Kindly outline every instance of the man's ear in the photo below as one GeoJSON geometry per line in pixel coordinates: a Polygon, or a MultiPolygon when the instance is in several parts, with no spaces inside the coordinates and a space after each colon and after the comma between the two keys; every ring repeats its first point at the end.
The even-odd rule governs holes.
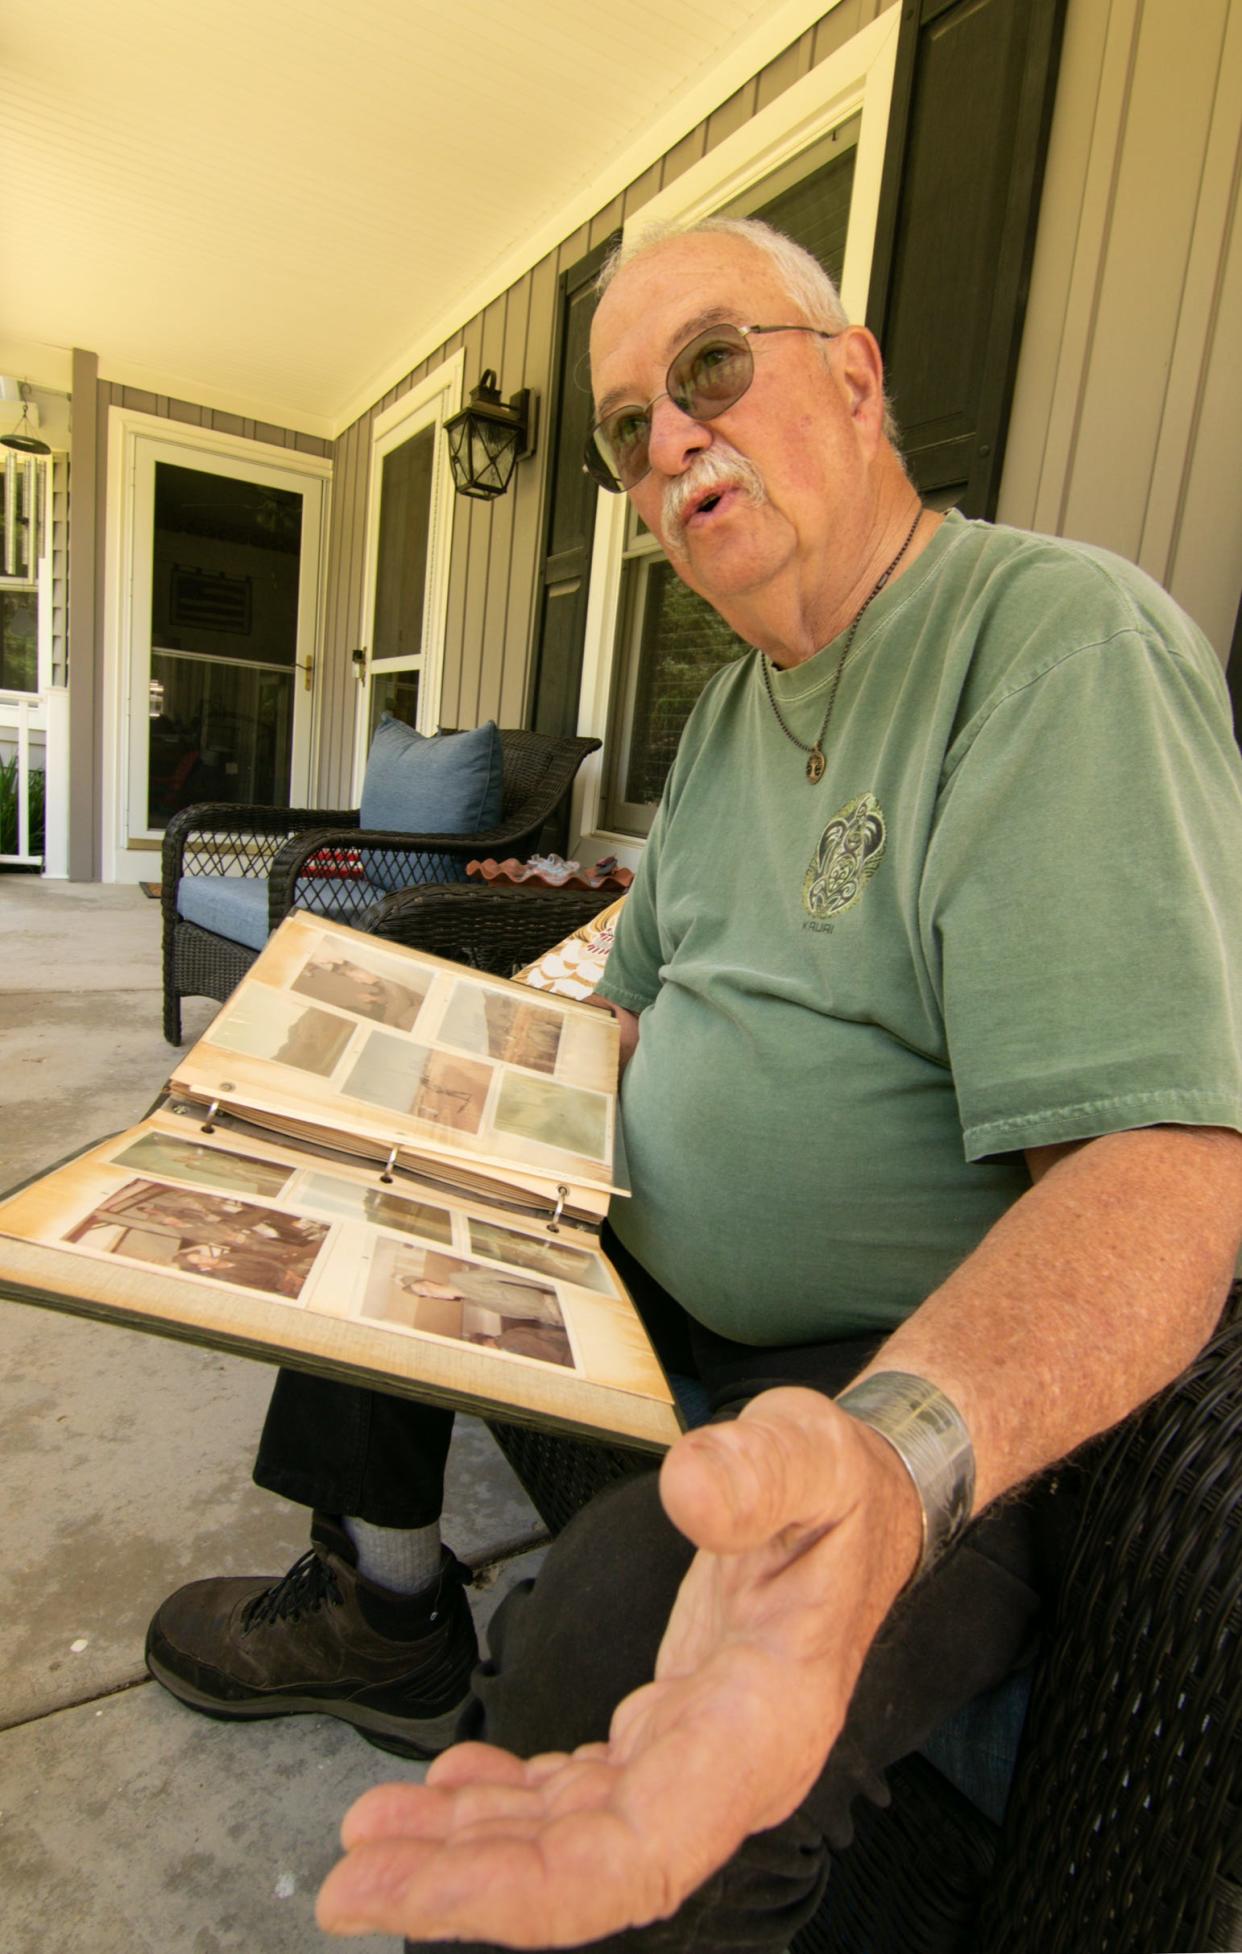
{"type": "Polygon", "coordinates": [[[884,372],[882,356],[875,336],[865,326],[850,326],[840,334],[837,370],[845,391],[851,415],[859,425],[879,438],[882,433],[884,417],[884,372]]]}

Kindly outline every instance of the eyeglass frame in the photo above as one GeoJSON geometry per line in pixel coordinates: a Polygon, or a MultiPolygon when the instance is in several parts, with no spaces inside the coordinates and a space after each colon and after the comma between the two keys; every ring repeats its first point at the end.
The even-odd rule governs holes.
{"type": "MultiPolygon", "coordinates": [[[[729,411],[748,392],[754,377],[754,362],[752,353],[750,375],[741,391],[710,414],[695,414],[679,400],[671,385],[653,396],[641,411],[648,420],[647,465],[631,482],[625,483],[617,476],[606,460],[596,438],[605,419],[597,420],[590,429],[584,449],[583,471],[608,493],[625,493],[639,484],[650,471],[650,419],[653,407],[662,399],[670,397],[677,409],[699,424],[705,425],[729,411]]],[[[842,335],[848,327],[830,331],[806,324],[738,325],[723,321],[693,336],[672,358],[666,371],[666,380],[672,381],[674,369],[689,351],[700,343],[723,331],[739,334],[742,338],[785,332],[806,332],[830,341],[842,335]]],[[[616,415],[638,404],[623,402],[606,417],[609,421],[616,415]]]]}

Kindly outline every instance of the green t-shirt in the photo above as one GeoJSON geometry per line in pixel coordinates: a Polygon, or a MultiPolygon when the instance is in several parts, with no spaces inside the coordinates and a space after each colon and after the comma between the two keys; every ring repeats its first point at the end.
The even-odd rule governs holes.
{"type": "MultiPolygon", "coordinates": [[[[853,1335],[896,1325],[955,1267],[1030,1182],[1020,1149],[1162,1122],[1242,1126],[1242,778],[1222,673],[1211,648],[1160,588],[1120,558],[950,515],[917,562],[867,610],[840,683],[821,782],[814,787],[766,701],[758,654],[745,655],[711,681],[688,723],[600,991],[644,1016],[622,1110],[634,1194],[612,1204],[621,1240],[692,1314],[729,1337],[760,1344],[853,1335]]],[[[786,723],[808,745],[817,733],[842,642],[772,680],[786,723]]]]}

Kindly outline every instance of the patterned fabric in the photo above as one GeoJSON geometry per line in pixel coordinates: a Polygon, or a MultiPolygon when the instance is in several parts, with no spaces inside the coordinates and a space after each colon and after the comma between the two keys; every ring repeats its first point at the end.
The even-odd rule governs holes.
{"type": "Polygon", "coordinates": [[[626,899],[622,896],[535,961],[516,973],[514,980],[538,989],[580,1000],[590,996],[598,983],[614,939],[616,920],[626,899]]]}

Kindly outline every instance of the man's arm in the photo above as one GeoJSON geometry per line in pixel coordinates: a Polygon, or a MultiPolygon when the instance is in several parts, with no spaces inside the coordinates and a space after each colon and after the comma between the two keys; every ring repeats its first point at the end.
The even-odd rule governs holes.
{"type": "Polygon", "coordinates": [[[1042,1148],[1027,1155],[1035,1186],[1000,1219],[974,1253],[890,1339],[865,1374],[896,1367],[928,1376],[957,1404],[975,1441],[978,1507],[1057,1460],[1143,1402],[1184,1369],[1210,1335],[1232,1277],[1242,1228],[1242,1136],[1226,1130],[1167,1127],[1108,1135],[1072,1148],[1042,1148]]]}
{"type": "MultiPolygon", "coordinates": [[[[867,1648],[918,1559],[921,1520],[908,1478],[885,1441],[812,1391],[765,1392],[735,1422],[689,1432],[665,1458],[660,1489],[671,1518],[700,1547],[673,1610],[653,1681],[618,1706],[608,1744],[525,1763],[484,1746],[462,1746],[436,1761],[425,1787],[381,1786],[357,1802],[342,1828],[347,1854],[320,1893],[319,1923],[337,1933],[406,1932],[535,1947],[569,1946],[670,1913],[752,1832],[779,1822],[803,1799],[839,1732],[867,1648]]],[[[868,1371],[898,1367],[926,1375],[958,1403],[975,1441],[977,1509],[1122,1417],[1182,1370],[1210,1333],[1228,1288],[1242,1231],[1242,1136],[1224,1131],[1156,1127],[1032,1155],[1033,1186],[944,1285],[893,1336],[868,1371]]]]}
{"type": "Polygon", "coordinates": [[[585,1002],[611,1012],[618,1025],[620,1038],[619,1051],[619,1075],[623,1073],[636,1048],[640,1033],[640,1015],[600,995],[592,994],[585,1002]]]}

